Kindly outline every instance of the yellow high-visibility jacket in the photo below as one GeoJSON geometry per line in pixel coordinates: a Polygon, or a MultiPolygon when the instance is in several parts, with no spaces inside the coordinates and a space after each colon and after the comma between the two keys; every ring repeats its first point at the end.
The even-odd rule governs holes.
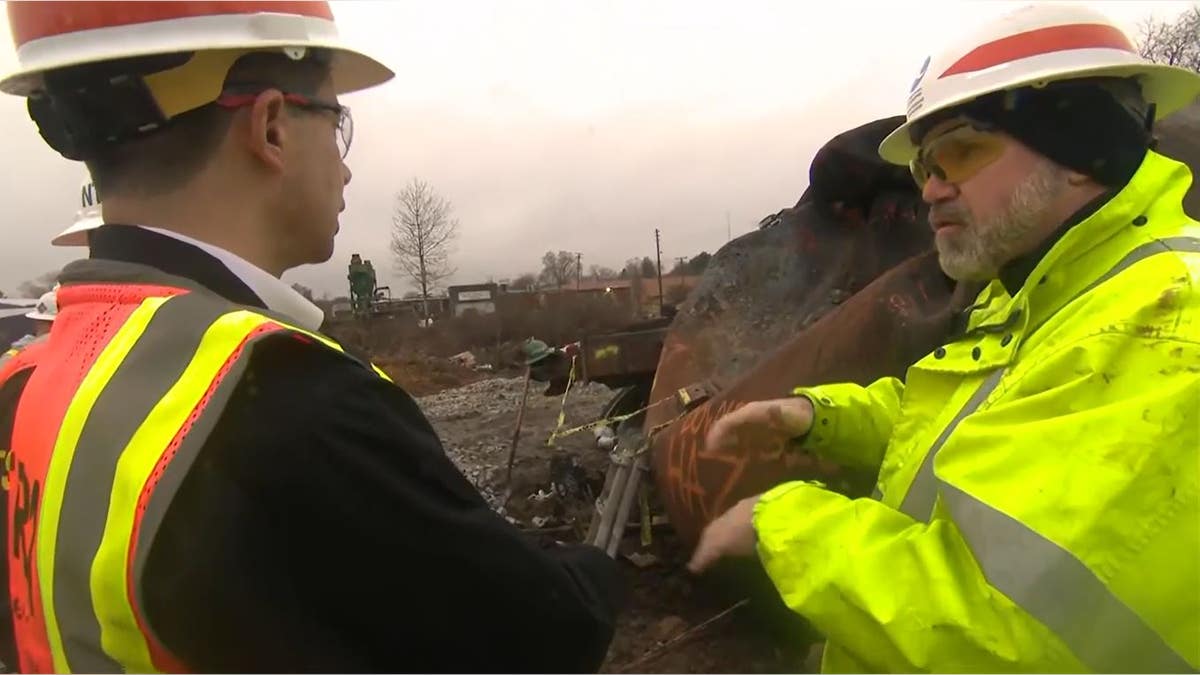
{"type": "Polygon", "coordinates": [[[1178,672],[1200,670],[1200,225],[1186,216],[1180,203],[1193,178],[1185,165],[1150,151],[1130,184],[1056,243],[1013,296],[995,282],[981,294],[964,335],[910,367],[904,382],[888,377],[865,387],[847,384],[796,389],[814,401],[815,422],[803,445],[835,462],[879,470],[877,498],[851,499],[807,482],[784,483],[762,496],[754,512],[759,556],[785,602],[827,636],[824,671],[1120,671],[1178,672]]]}

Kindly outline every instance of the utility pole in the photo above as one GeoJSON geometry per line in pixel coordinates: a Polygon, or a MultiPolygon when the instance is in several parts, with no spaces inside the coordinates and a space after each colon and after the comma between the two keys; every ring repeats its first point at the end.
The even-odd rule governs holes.
{"type": "Polygon", "coordinates": [[[655,228],[656,252],[656,265],[660,311],[660,316],[664,316],[664,297],[662,281],[661,260],[661,242],[659,229],[655,228]]]}
{"type": "Polygon", "coordinates": [[[677,269],[679,269],[680,273],[679,283],[681,287],[686,285],[685,278],[687,275],[684,265],[689,258],[685,256],[681,256],[674,259],[677,261],[677,269]]]}
{"type": "Polygon", "coordinates": [[[579,292],[581,287],[581,277],[582,273],[581,258],[582,254],[578,252],[576,253],[577,273],[577,292],[579,292]]]}

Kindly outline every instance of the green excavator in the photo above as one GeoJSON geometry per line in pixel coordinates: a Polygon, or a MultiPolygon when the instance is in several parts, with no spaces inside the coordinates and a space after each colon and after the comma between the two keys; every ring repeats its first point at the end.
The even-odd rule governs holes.
{"type": "Polygon", "coordinates": [[[370,260],[364,260],[356,253],[351,255],[351,261],[348,267],[348,279],[350,287],[350,299],[353,316],[364,317],[388,313],[392,307],[390,287],[377,285],[377,279],[375,270],[370,260]]]}

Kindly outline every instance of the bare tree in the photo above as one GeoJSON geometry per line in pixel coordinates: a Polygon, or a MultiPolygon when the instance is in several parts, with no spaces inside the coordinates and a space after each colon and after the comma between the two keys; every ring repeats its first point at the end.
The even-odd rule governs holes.
{"type": "Polygon", "coordinates": [[[608,267],[594,264],[589,267],[588,276],[597,281],[609,280],[617,278],[618,272],[608,267]]]}
{"type": "Polygon", "coordinates": [[[619,278],[639,278],[641,275],[640,261],[636,258],[633,258],[626,260],[625,265],[619,274],[619,278]]]}
{"type": "Polygon", "coordinates": [[[640,261],[640,275],[644,278],[650,278],[655,277],[658,273],[658,268],[653,260],[652,260],[647,256],[640,261]]]}
{"type": "Polygon", "coordinates": [[[526,291],[531,291],[536,289],[537,283],[537,275],[530,273],[523,273],[511,281],[508,286],[511,290],[526,291]]]}
{"type": "Polygon", "coordinates": [[[553,251],[547,251],[544,255],[542,261],[543,268],[540,275],[540,281],[547,285],[551,285],[560,290],[571,282],[575,281],[578,273],[576,254],[568,251],[558,251],[556,255],[553,251]]]}
{"type": "Polygon", "coordinates": [[[683,303],[687,298],[690,293],[690,289],[682,285],[673,285],[664,290],[665,300],[667,304],[676,305],[683,303]]]}
{"type": "Polygon", "coordinates": [[[313,291],[309,288],[298,283],[292,283],[291,286],[296,292],[311,302],[315,302],[313,291]]]}
{"type": "Polygon", "coordinates": [[[448,264],[452,243],[457,236],[458,220],[451,218],[452,205],[423,181],[415,177],[403,190],[396,194],[393,218],[391,246],[397,269],[409,278],[423,300],[424,315],[428,317],[428,300],[432,292],[440,287],[441,282],[453,275],[456,270],[448,264]]]}
{"type": "Polygon", "coordinates": [[[1140,26],[1139,53],[1145,58],[1162,64],[1178,66],[1200,72],[1200,3],[1183,12],[1172,21],[1163,21],[1152,17],[1145,20],[1140,26]]]}
{"type": "Polygon", "coordinates": [[[32,280],[25,281],[18,286],[17,292],[19,297],[28,298],[40,298],[40,296],[52,289],[57,282],[59,271],[55,270],[43,274],[32,280]]]}

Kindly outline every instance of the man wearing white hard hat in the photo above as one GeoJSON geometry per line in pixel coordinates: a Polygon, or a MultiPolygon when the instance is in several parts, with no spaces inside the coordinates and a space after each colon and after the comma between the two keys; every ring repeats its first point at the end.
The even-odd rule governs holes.
{"type": "Polygon", "coordinates": [[[896,380],[797,388],[791,398],[753,403],[717,421],[708,438],[709,447],[736,448],[764,439],[879,474],[874,498],[852,499],[811,483],[790,482],[736,505],[705,528],[690,567],[701,572],[726,555],[757,555],[784,601],[828,637],[822,670],[857,672],[1193,672],[1200,668],[1200,227],[1180,207],[1194,176],[1187,166],[1153,151],[1152,123],[1197,100],[1200,74],[1143,61],[1123,31],[1082,3],[1046,4],[1012,12],[923,64],[908,90],[907,121],[879,147],[885,160],[910,165],[929,209],[941,267],[954,281],[986,283],[958,333],[896,380]]]}
{"type": "Polygon", "coordinates": [[[345,162],[353,136],[351,112],[338,97],[391,80],[389,68],[340,41],[329,2],[8,2],[19,70],[0,80],[0,91],[23,97],[43,139],[65,158],[84,162],[103,201],[103,227],[84,219],[70,236],[86,232],[90,258],[71,263],[60,272],[59,316],[15,409],[8,566],[14,649],[0,658],[26,672],[346,672],[595,670],[603,660],[613,628],[619,569],[602,551],[584,546],[541,546],[494,512],[453,464],[417,404],[379,369],[350,355],[318,329],[324,314],[278,278],[288,269],[329,259],[351,173],[345,162]]]}
{"type": "Polygon", "coordinates": [[[39,299],[34,309],[23,316],[34,321],[34,333],[26,335],[12,343],[10,350],[21,350],[42,336],[48,333],[57,313],[56,289],[44,293],[39,299]]]}
{"type": "Polygon", "coordinates": [[[82,183],[80,190],[80,209],[76,214],[72,224],[57,235],[51,241],[52,246],[67,247],[85,247],[89,245],[88,237],[90,232],[103,225],[103,220],[99,198],[93,181],[89,178],[82,183]]]}
{"type": "Polygon", "coordinates": [[[57,286],[56,288],[46,292],[39,299],[33,311],[29,312],[25,316],[38,322],[36,329],[38,335],[42,335],[48,332],[57,315],[57,298],[56,300],[57,286]]]}

